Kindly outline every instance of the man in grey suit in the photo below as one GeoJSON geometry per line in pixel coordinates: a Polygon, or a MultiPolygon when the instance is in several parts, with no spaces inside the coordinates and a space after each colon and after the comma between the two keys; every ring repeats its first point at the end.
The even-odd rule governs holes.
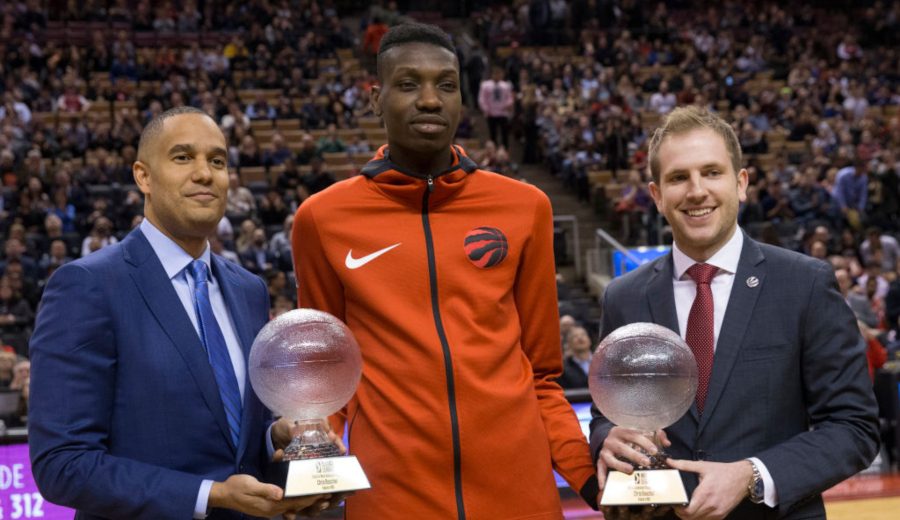
{"type": "MultiPolygon", "coordinates": [[[[825,262],[751,240],[737,226],[737,211],[746,194],[748,174],[741,166],[741,151],[733,129],[717,116],[695,106],[674,110],[651,138],[649,155],[652,178],[649,188],[657,206],[673,228],[673,252],[612,282],[604,295],[602,336],[632,322],[654,322],[681,333],[696,355],[701,379],[695,403],[687,414],[659,435],[671,456],[670,465],[681,471],[691,497],[689,505],[664,512],[668,517],[761,519],[768,518],[825,518],[821,492],[871,464],[878,448],[877,414],[863,346],[853,315],[838,290],[832,270],[825,262]]],[[[596,412],[591,425],[591,446],[602,485],[609,469],[631,473],[631,462],[647,465],[650,461],[636,447],[655,453],[654,444],[639,432],[617,427],[596,412]]]]}

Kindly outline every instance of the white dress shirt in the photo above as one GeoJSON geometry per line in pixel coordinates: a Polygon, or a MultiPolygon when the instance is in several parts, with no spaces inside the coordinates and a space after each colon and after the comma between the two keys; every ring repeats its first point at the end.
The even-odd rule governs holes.
{"type": "MultiPolygon", "coordinates": [[[[704,262],[720,269],[710,283],[714,308],[714,352],[716,348],[739,262],[744,240],[743,232],[737,227],[732,236],[724,246],[704,262]]],[[[697,262],[679,249],[677,243],[673,245],[673,282],[675,303],[680,334],[683,339],[686,337],[688,317],[696,294],[696,282],[685,272],[697,262]]],[[[751,457],[746,460],[751,460],[759,470],[764,483],[764,503],[770,507],[774,507],[778,504],[777,495],[772,478],[764,464],[757,458],[751,457]]]]}
{"type": "MultiPolygon", "coordinates": [[[[200,333],[193,300],[194,281],[188,269],[194,258],[145,218],[140,225],[141,230],[159,259],[199,337],[200,333]]],[[[208,243],[200,259],[207,264],[211,277],[208,285],[211,307],[224,337],[243,401],[246,383],[246,366],[241,346],[236,334],[233,320],[224,300],[219,283],[212,274],[210,249],[208,243]]],[[[201,519],[206,517],[209,496],[213,481],[204,479],[198,492],[198,497],[195,505],[194,518],[201,519]]]]}

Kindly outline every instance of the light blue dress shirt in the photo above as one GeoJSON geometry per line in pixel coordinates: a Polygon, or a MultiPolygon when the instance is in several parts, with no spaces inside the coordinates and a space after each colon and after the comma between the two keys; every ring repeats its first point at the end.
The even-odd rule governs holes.
{"type": "MultiPolygon", "coordinates": [[[[140,225],[141,230],[159,259],[199,337],[200,333],[192,296],[195,284],[187,268],[194,258],[145,218],[140,225]]],[[[212,276],[210,249],[208,243],[200,258],[210,269],[209,295],[212,308],[224,337],[242,398],[244,397],[246,382],[246,365],[240,343],[236,334],[233,320],[223,298],[221,288],[214,276],[212,276]]],[[[209,496],[213,480],[204,480],[200,487],[193,517],[200,520],[206,517],[209,496]]]]}

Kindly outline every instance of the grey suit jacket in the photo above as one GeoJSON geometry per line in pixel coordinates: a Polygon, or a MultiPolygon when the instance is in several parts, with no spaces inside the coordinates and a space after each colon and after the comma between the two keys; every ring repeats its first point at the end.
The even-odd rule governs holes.
{"type": "MultiPolygon", "coordinates": [[[[666,431],[673,444],[668,451],[673,458],[727,462],[757,456],[771,473],[780,503],[775,510],[744,500],[728,518],[824,518],[821,492],[869,465],[878,451],[877,408],[867,370],[864,346],[854,317],[837,288],[833,272],[828,264],[788,250],[757,243],[745,235],[742,253],[717,344],[708,396],[702,418],[694,407],[666,431]],[[760,283],[752,288],[745,280],[755,276],[760,283]]],[[[671,253],[612,282],[604,295],[601,337],[632,322],[654,322],[678,332],[673,285],[673,263],[671,253]]],[[[591,428],[591,449],[595,460],[612,425],[595,410],[591,428]]],[[[697,485],[696,474],[684,473],[689,494],[697,485]]]]}

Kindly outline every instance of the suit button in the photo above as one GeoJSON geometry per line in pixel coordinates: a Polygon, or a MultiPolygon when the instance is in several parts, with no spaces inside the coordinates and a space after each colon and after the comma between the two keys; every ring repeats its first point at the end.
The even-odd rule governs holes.
{"type": "Polygon", "coordinates": [[[696,450],[694,454],[694,459],[700,461],[706,460],[707,454],[704,450],[696,450]]]}
{"type": "Polygon", "coordinates": [[[244,471],[244,466],[245,465],[241,464],[239,466],[239,470],[242,474],[244,471]]]}

